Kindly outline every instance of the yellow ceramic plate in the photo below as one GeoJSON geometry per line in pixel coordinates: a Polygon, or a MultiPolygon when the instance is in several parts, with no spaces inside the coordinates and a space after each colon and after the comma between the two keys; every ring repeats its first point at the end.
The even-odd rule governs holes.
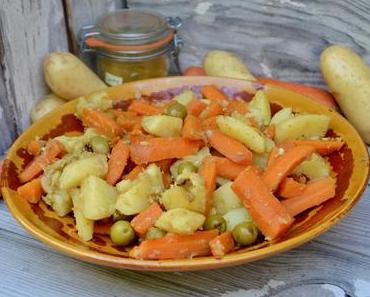
{"type": "MultiPolygon", "coordinates": [[[[222,259],[216,259],[212,257],[202,257],[190,259],[158,261],[138,260],[127,258],[127,253],[125,249],[118,249],[111,245],[108,237],[101,235],[96,235],[92,241],[85,243],[79,240],[75,231],[72,217],[59,218],[42,203],[38,205],[31,205],[26,201],[18,196],[15,190],[18,184],[17,173],[29,157],[24,148],[36,136],[45,137],[45,135],[52,137],[65,132],[71,132],[82,127],[77,119],[73,116],[76,100],[66,103],[34,124],[20,136],[10,149],[4,164],[3,173],[1,183],[3,196],[13,216],[34,236],[60,252],[79,259],[103,265],[132,269],[174,271],[207,269],[240,264],[268,257],[295,247],[317,236],[338,222],[357,202],[367,183],[369,170],[369,160],[367,148],[354,128],[340,115],[334,111],[316,103],[309,98],[281,88],[266,85],[264,88],[270,101],[284,107],[289,106],[298,112],[305,112],[325,114],[331,117],[330,128],[345,140],[346,146],[338,153],[331,154],[330,161],[338,175],[338,184],[336,196],[322,205],[300,215],[291,229],[283,238],[270,242],[262,242],[254,246],[239,250],[226,256],[222,259]]],[[[169,78],[147,80],[129,83],[106,90],[108,96],[114,99],[129,99],[141,94],[147,94],[176,87],[211,84],[221,87],[230,87],[253,94],[261,85],[246,81],[220,78],[204,77],[175,77],[169,78]]]]}

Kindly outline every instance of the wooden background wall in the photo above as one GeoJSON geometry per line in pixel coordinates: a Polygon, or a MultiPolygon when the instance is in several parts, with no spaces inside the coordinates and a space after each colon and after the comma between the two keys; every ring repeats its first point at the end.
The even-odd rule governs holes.
{"type": "Polygon", "coordinates": [[[179,16],[183,18],[184,24],[180,32],[186,42],[181,55],[181,66],[185,67],[192,64],[200,64],[203,56],[210,49],[219,48],[231,50],[237,53],[246,61],[253,73],[288,80],[324,86],[319,70],[319,53],[328,45],[334,43],[347,44],[370,62],[370,54],[365,50],[370,48],[370,10],[366,0],[325,0],[317,1],[279,0],[203,0],[130,0],[126,1],[108,0],[1,0],[0,5],[0,126],[1,134],[0,155],[4,152],[14,138],[29,125],[29,112],[35,102],[48,92],[43,80],[42,71],[42,59],[48,52],[58,50],[70,50],[76,52],[76,35],[82,25],[94,23],[97,18],[109,11],[124,7],[127,3],[130,8],[148,9],[170,16],[179,16]]]}

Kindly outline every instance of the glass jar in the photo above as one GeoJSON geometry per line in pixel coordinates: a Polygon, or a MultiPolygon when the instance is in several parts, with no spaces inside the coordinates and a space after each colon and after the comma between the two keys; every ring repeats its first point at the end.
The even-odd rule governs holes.
{"type": "Polygon", "coordinates": [[[166,18],[161,15],[150,12],[133,10],[120,10],[105,16],[97,22],[96,26],[85,26],[80,33],[80,50],[82,54],[89,52],[94,52],[96,59],[96,69],[98,74],[107,84],[111,86],[137,80],[151,78],[168,76],[171,60],[175,66],[175,71],[180,72],[178,60],[178,56],[182,42],[176,33],[176,29],[182,24],[181,19],[177,18],[166,18]]]}

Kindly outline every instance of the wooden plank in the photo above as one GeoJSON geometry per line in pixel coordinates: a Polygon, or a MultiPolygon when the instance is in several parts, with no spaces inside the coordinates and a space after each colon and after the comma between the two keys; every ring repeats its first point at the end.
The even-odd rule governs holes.
{"type": "Polygon", "coordinates": [[[71,39],[71,51],[77,55],[79,54],[78,46],[77,43],[79,30],[80,30],[82,26],[90,25],[94,25],[98,19],[102,16],[107,13],[118,9],[123,8],[124,1],[116,0],[101,0],[97,1],[91,0],[64,0],[66,7],[67,16],[68,22],[68,28],[71,39]]]}
{"type": "Polygon", "coordinates": [[[42,59],[49,52],[57,50],[64,50],[68,48],[67,43],[62,4],[60,0],[43,1],[39,0],[34,1],[22,0],[5,0],[0,2],[0,44],[2,44],[0,81],[0,99],[2,109],[0,113],[0,129],[5,136],[0,146],[0,155],[4,152],[16,135],[24,130],[30,123],[29,116],[33,103],[49,92],[44,82],[42,71],[42,59]]]}
{"type": "Polygon", "coordinates": [[[278,0],[267,1],[251,0],[247,1],[235,0],[206,0],[202,1],[166,0],[136,0],[129,3],[130,8],[146,9],[158,12],[168,16],[179,16],[183,18],[184,22],[180,32],[186,43],[182,51],[180,62],[183,69],[191,65],[200,65],[207,50],[216,49],[224,49],[233,51],[242,57],[254,74],[321,86],[325,85],[321,76],[319,65],[319,53],[330,44],[337,43],[348,45],[370,62],[370,40],[368,30],[370,19],[370,8],[369,3],[362,1],[345,0],[334,2],[326,1],[318,2],[314,1],[278,0]]]}

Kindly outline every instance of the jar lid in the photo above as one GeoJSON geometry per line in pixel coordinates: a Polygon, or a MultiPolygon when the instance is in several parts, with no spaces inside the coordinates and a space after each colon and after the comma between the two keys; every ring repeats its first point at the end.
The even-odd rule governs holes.
{"type": "Polygon", "coordinates": [[[130,10],[121,10],[108,14],[99,20],[95,28],[97,32],[92,36],[86,38],[86,44],[92,48],[99,48],[110,51],[143,51],[152,50],[167,45],[173,38],[175,31],[168,23],[165,17],[161,15],[146,11],[130,10]]]}

